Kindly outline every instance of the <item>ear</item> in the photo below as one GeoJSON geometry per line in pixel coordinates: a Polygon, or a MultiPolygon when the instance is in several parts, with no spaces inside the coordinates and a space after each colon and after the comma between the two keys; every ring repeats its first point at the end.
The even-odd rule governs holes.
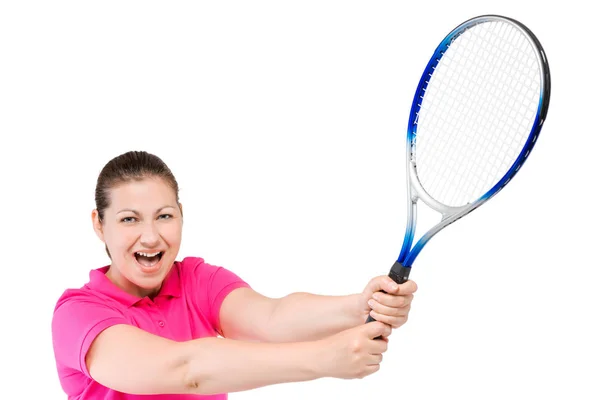
{"type": "Polygon", "coordinates": [[[180,211],[182,217],[183,219],[183,208],[182,203],[178,203],[180,211]]]}
{"type": "Polygon", "coordinates": [[[99,214],[97,210],[98,209],[94,209],[91,214],[93,226],[95,232],[99,239],[103,242],[104,242],[104,238],[102,222],[100,221],[99,214]]]}

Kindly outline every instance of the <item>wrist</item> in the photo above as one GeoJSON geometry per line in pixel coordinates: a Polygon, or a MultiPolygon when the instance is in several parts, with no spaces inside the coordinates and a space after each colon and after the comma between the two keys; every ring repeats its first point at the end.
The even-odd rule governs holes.
{"type": "Polygon", "coordinates": [[[306,344],[304,366],[308,374],[314,379],[329,377],[327,373],[328,370],[325,366],[327,361],[326,352],[326,339],[321,339],[303,343],[306,344]]]}
{"type": "Polygon", "coordinates": [[[349,314],[354,322],[353,326],[357,326],[364,323],[368,315],[369,311],[366,305],[368,299],[365,299],[364,293],[357,293],[359,294],[350,295],[349,308],[349,314]]]}

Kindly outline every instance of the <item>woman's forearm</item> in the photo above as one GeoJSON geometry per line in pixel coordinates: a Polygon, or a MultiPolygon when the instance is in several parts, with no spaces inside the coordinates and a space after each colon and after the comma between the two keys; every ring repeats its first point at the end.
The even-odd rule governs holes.
{"type": "Polygon", "coordinates": [[[315,340],[334,334],[346,329],[356,326],[365,322],[365,315],[361,314],[360,295],[332,296],[326,296],[307,293],[293,293],[277,300],[277,304],[272,313],[268,325],[268,341],[277,342],[285,342],[315,340]]]}
{"type": "Polygon", "coordinates": [[[186,355],[185,387],[189,388],[189,393],[202,394],[212,394],[242,391],[278,383],[307,381],[326,376],[320,368],[318,344],[314,342],[282,343],[268,343],[248,342],[217,338],[204,338],[181,343],[181,349],[186,355]]]}

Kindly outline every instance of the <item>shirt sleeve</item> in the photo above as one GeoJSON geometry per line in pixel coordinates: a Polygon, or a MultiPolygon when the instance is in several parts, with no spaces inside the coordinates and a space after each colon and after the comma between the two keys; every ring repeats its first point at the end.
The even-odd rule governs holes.
{"type": "Polygon", "coordinates": [[[91,379],[85,360],[88,351],[95,338],[105,329],[116,324],[130,324],[127,320],[119,311],[108,306],[92,296],[80,293],[71,293],[67,291],[60,299],[55,309],[52,321],[52,337],[55,356],[57,365],[62,368],[68,368],[81,372],[91,379]]]}
{"type": "Polygon", "coordinates": [[[237,288],[246,287],[250,288],[250,285],[237,275],[226,268],[205,263],[203,259],[199,258],[186,258],[184,262],[194,263],[193,274],[194,279],[197,285],[197,298],[200,302],[199,306],[204,312],[213,328],[217,332],[221,333],[219,315],[220,309],[223,302],[227,295],[237,288]]]}

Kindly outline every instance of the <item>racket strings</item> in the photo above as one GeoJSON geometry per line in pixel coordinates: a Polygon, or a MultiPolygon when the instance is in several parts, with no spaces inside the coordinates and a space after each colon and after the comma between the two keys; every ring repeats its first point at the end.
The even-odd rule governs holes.
{"type": "MultiPolygon", "coordinates": [[[[497,98],[498,88],[496,81],[483,81],[482,75],[474,75],[476,82],[483,82],[486,84],[472,85],[468,80],[470,76],[462,76],[458,77],[457,81],[467,86],[468,90],[459,90],[459,94],[460,98],[470,92],[476,97],[482,98],[487,92],[494,101],[483,102],[479,106],[480,113],[473,119],[461,119],[462,124],[454,132],[454,134],[467,130],[470,132],[484,131],[488,131],[498,124],[497,115],[490,109],[494,104],[501,110],[506,109],[506,104],[497,104],[497,100],[501,100],[501,98],[497,98]],[[481,117],[486,115],[490,118],[487,121],[481,117]]],[[[467,179],[472,176],[479,177],[473,174],[473,170],[478,170],[485,172],[490,169],[490,164],[479,165],[475,163],[463,163],[459,169],[458,183],[457,188],[466,188],[468,192],[473,192],[479,186],[480,182],[467,179]]],[[[481,47],[482,51],[478,59],[482,65],[488,65],[492,62],[496,62],[494,69],[500,63],[506,62],[503,57],[497,55],[494,47],[490,47],[490,36],[488,31],[484,31],[481,38],[484,43],[481,47]]],[[[469,46],[461,47],[456,57],[464,58],[466,53],[472,54],[475,49],[474,43],[469,43],[469,46]]],[[[457,198],[460,194],[460,191],[454,190],[451,199],[452,204],[456,203],[457,198]]],[[[462,105],[459,105],[458,110],[461,114],[473,112],[462,105]]],[[[456,154],[460,148],[454,148],[455,161],[457,158],[456,154]]],[[[489,150],[489,146],[482,149],[486,154],[489,150]]],[[[480,72],[484,72],[484,69],[479,68],[474,71],[480,72]]],[[[451,63],[452,59],[446,59],[447,63],[451,63]]],[[[493,141],[489,144],[497,144],[497,141],[493,141]]],[[[450,181],[445,179],[446,186],[450,181]]]]}
{"type": "Polygon", "coordinates": [[[466,31],[451,43],[432,74],[422,100],[418,114],[414,158],[417,168],[417,174],[423,187],[433,198],[446,205],[459,206],[469,203],[482,196],[504,176],[519,155],[529,135],[536,116],[540,97],[540,71],[536,51],[522,32],[507,22],[492,21],[478,24],[466,31]]]}

